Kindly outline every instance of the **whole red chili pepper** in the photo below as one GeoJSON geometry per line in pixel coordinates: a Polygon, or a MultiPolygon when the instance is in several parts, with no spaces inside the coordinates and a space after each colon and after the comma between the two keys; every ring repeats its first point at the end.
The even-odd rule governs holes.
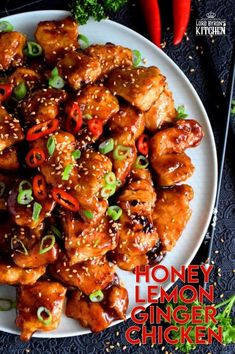
{"type": "Polygon", "coordinates": [[[101,119],[97,118],[89,119],[87,123],[89,131],[91,132],[94,137],[98,137],[102,134],[103,130],[103,123],[101,119]]]}
{"type": "Polygon", "coordinates": [[[146,23],[150,37],[154,44],[155,44],[159,47],[160,47],[161,39],[161,21],[158,0],[140,0],[140,4],[146,21],[146,23]]]}
{"type": "Polygon", "coordinates": [[[189,20],[190,14],[190,12],[191,0],[173,0],[173,7],[174,27],[174,37],[173,41],[174,45],[175,45],[179,44],[182,40],[187,28],[189,20]]]}
{"type": "Polygon", "coordinates": [[[29,129],[26,136],[26,140],[31,141],[33,141],[38,139],[44,136],[54,132],[58,129],[59,123],[58,119],[52,119],[54,120],[49,120],[43,123],[42,123],[35,125],[29,129]]]}
{"type": "Polygon", "coordinates": [[[144,134],[143,134],[138,138],[137,143],[137,148],[140,153],[144,155],[148,155],[149,150],[148,139],[149,141],[148,135],[144,134]]]}
{"type": "Polygon", "coordinates": [[[9,98],[12,92],[12,85],[10,84],[0,84],[0,103],[2,103],[8,98],[9,98]]]}
{"type": "Polygon", "coordinates": [[[79,104],[76,102],[74,102],[71,107],[70,106],[68,110],[67,108],[67,113],[68,115],[65,126],[67,131],[71,132],[71,133],[75,134],[79,131],[82,126],[82,113],[80,109],[79,104]]]}
{"type": "Polygon", "coordinates": [[[76,198],[75,198],[70,194],[66,192],[62,189],[54,187],[52,190],[52,196],[55,201],[59,204],[67,209],[75,212],[79,210],[79,204],[76,198]]]}
{"type": "Polygon", "coordinates": [[[28,166],[34,168],[40,166],[45,160],[45,155],[42,149],[38,148],[33,148],[27,153],[26,158],[26,162],[28,166]]]}
{"type": "Polygon", "coordinates": [[[39,174],[39,175],[34,176],[32,185],[33,187],[33,192],[35,197],[39,200],[44,200],[47,196],[47,189],[45,180],[44,176],[39,174]]]}

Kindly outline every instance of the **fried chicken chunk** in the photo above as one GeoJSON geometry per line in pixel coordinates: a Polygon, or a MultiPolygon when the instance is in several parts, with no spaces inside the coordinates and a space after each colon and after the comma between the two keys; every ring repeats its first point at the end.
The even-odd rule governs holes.
{"type": "Polygon", "coordinates": [[[176,115],[176,110],[174,107],[174,102],[171,91],[168,89],[167,85],[166,85],[163,91],[155,102],[148,111],[144,113],[145,123],[146,128],[150,131],[154,132],[158,129],[159,129],[167,123],[171,123],[175,121],[177,114],[176,115]]]}
{"type": "Polygon", "coordinates": [[[45,21],[39,22],[35,33],[35,37],[38,43],[42,46],[45,58],[49,62],[53,64],[57,62],[58,58],[62,58],[65,53],[76,50],[78,47],[78,39],[77,41],[78,33],[78,26],[75,20],[70,17],[64,18],[66,19],[55,21],[45,21]]]}
{"type": "Polygon", "coordinates": [[[17,68],[8,78],[8,82],[16,86],[23,82],[24,82],[26,86],[30,89],[32,89],[38,85],[41,81],[41,77],[35,70],[25,67],[19,67],[21,68],[17,68]]]}
{"type": "Polygon", "coordinates": [[[157,176],[157,181],[160,186],[170,186],[185,180],[193,174],[194,170],[191,160],[184,152],[185,149],[199,145],[204,135],[202,128],[199,123],[194,120],[178,120],[174,127],[169,128],[156,133],[150,141],[150,159],[151,165],[155,171],[157,176]]]}
{"type": "Polygon", "coordinates": [[[58,61],[57,67],[59,71],[60,76],[61,76],[68,82],[69,86],[75,90],[79,90],[83,84],[92,84],[97,80],[101,73],[101,66],[99,62],[96,58],[90,57],[80,52],[70,52],[65,55],[62,59],[58,61]]]}
{"type": "Polygon", "coordinates": [[[11,67],[16,67],[22,65],[23,61],[23,49],[26,43],[26,38],[22,33],[13,31],[11,32],[1,32],[0,35],[0,48],[1,52],[0,61],[0,70],[7,70],[11,67]]]}
{"type": "Polygon", "coordinates": [[[191,211],[189,203],[193,198],[193,190],[190,186],[186,185],[179,185],[171,188],[158,190],[158,197],[153,213],[153,225],[157,228],[160,239],[164,250],[169,251],[175,246],[176,242],[181,235],[191,215],[191,211]]]}
{"type": "Polygon", "coordinates": [[[22,102],[21,108],[26,124],[38,124],[56,118],[60,113],[60,106],[67,98],[67,94],[64,90],[60,90],[51,88],[47,88],[47,89],[35,91],[35,92],[22,102]]]}
{"type": "Polygon", "coordinates": [[[18,148],[14,146],[11,147],[6,149],[5,149],[1,152],[0,153],[0,169],[10,171],[17,171],[20,167],[20,165],[18,157],[18,148]]]}
{"type": "Polygon", "coordinates": [[[90,222],[85,222],[77,215],[69,212],[68,211],[63,219],[63,224],[65,236],[65,246],[66,252],[69,258],[69,263],[74,264],[80,262],[85,261],[94,257],[100,257],[104,255],[109,251],[115,249],[117,245],[117,224],[105,216],[102,217],[94,224],[91,219],[90,222]]]}
{"type": "Polygon", "coordinates": [[[131,68],[122,68],[114,69],[109,76],[107,83],[107,87],[114,93],[123,98],[127,101],[132,105],[143,111],[149,110],[152,105],[158,98],[164,89],[165,83],[165,77],[161,74],[159,69],[153,66],[147,68],[143,67],[131,68]]]}
{"type": "Polygon", "coordinates": [[[1,261],[0,262],[0,284],[15,285],[21,284],[24,285],[29,285],[33,284],[45,273],[46,269],[44,266],[32,269],[24,269],[13,264],[1,261]]]}
{"type": "Polygon", "coordinates": [[[85,51],[85,55],[86,54],[99,60],[102,70],[102,76],[109,74],[113,69],[120,67],[132,66],[132,50],[128,48],[123,47],[119,45],[115,45],[110,43],[104,44],[106,45],[97,44],[89,46],[85,51]]]}
{"type": "Polygon", "coordinates": [[[24,135],[22,130],[18,119],[14,118],[9,114],[8,113],[4,107],[0,106],[0,151],[1,153],[4,149],[9,147],[23,140],[24,139],[24,135]]]}
{"type": "Polygon", "coordinates": [[[11,248],[11,240],[14,236],[16,233],[17,227],[13,222],[9,215],[4,215],[0,214],[0,255],[6,257],[10,257],[12,251],[11,248]]]}
{"type": "Polygon", "coordinates": [[[118,285],[114,285],[104,292],[104,299],[100,302],[91,302],[88,297],[86,297],[78,290],[73,291],[67,302],[66,311],[66,315],[73,318],[78,320],[82,326],[90,328],[92,332],[98,332],[103,330],[109,326],[114,320],[118,320],[125,319],[128,305],[128,294],[126,289],[118,285]]]}
{"type": "Polygon", "coordinates": [[[60,255],[59,260],[55,263],[49,266],[49,271],[51,275],[63,283],[68,286],[73,286],[78,288],[87,295],[88,295],[98,290],[106,288],[109,284],[113,282],[115,276],[114,273],[114,266],[110,263],[108,263],[105,257],[100,257],[70,266],[69,262],[65,256],[60,255]]]}
{"type": "Polygon", "coordinates": [[[60,283],[44,281],[40,281],[35,284],[30,286],[22,286],[17,289],[17,309],[16,326],[21,329],[21,340],[25,341],[29,340],[35,331],[39,330],[48,332],[57,328],[60,322],[65,296],[66,290],[60,283]]]}

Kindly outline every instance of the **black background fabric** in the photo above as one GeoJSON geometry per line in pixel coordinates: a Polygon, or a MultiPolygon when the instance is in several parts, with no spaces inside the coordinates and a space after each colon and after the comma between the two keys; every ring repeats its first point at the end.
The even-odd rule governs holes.
{"type": "MultiPolygon", "coordinates": [[[[234,17],[235,5],[234,0],[193,0],[190,24],[188,31],[188,40],[184,40],[177,48],[172,45],[172,4],[170,0],[160,0],[163,32],[163,40],[166,44],[164,50],[175,62],[189,79],[198,93],[207,111],[214,132],[220,165],[222,148],[224,143],[223,134],[225,123],[224,111],[226,87],[228,81],[234,34],[234,17]],[[195,37],[195,23],[196,19],[204,18],[208,11],[215,12],[217,18],[227,19],[226,36],[208,37],[195,37]]],[[[73,353],[101,354],[109,352],[115,354],[124,353],[147,354],[158,353],[180,353],[167,344],[151,346],[151,344],[137,346],[129,345],[125,339],[125,330],[133,324],[130,319],[99,334],[89,334],[81,336],[57,339],[42,339],[32,338],[28,344],[20,341],[18,336],[0,332],[0,353],[4,354],[13,353],[26,353],[41,354],[58,353],[62,354],[73,353]]],[[[216,284],[215,288],[216,302],[220,301],[221,297],[226,298],[233,294],[235,290],[235,279],[233,270],[235,265],[235,185],[234,174],[235,170],[234,157],[234,138],[233,127],[235,127],[235,118],[231,117],[231,121],[226,158],[223,173],[222,187],[220,197],[212,259],[214,263],[214,269],[210,280],[211,284],[216,284]]],[[[67,9],[68,0],[40,0],[34,1],[14,0],[2,1],[0,5],[0,16],[27,11],[47,9],[67,9]]],[[[123,24],[148,37],[146,26],[138,5],[138,1],[131,0],[118,14],[110,18],[123,24]]],[[[235,354],[235,345],[224,346],[214,342],[211,346],[198,346],[194,354],[235,354]]],[[[205,263],[210,235],[206,235],[205,239],[193,262],[195,264],[205,263]]]]}

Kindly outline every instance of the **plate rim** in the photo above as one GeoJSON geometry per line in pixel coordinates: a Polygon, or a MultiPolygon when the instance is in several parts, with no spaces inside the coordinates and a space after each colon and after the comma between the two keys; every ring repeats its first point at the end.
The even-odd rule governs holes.
{"type": "MultiPolygon", "coordinates": [[[[211,198],[212,201],[209,208],[207,220],[204,224],[203,231],[197,241],[192,253],[185,264],[186,269],[191,263],[199,249],[204,239],[212,218],[213,216],[213,211],[215,207],[215,202],[217,193],[218,177],[218,161],[216,145],[211,123],[205,108],[196,90],[188,78],[176,63],[162,50],[155,45],[148,39],[141,34],[126,26],[110,19],[105,19],[100,21],[101,22],[110,24],[115,27],[126,31],[145,42],[149,46],[163,55],[167,62],[169,62],[177,72],[187,83],[192,93],[197,99],[197,103],[199,106],[206,121],[212,148],[213,166],[214,170],[213,177],[213,190],[211,198]]],[[[87,334],[92,333],[89,329],[85,329],[70,334],[66,332],[65,334],[53,332],[55,331],[45,332],[36,332],[33,334],[33,338],[43,338],[47,339],[72,337],[77,336],[81,336],[87,334]]],[[[45,10],[25,11],[21,13],[1,17],[1,21],[4,20],[14,19],[25,15],[30,16],[36,13],[57,15],[71,16],[70,12],[65,10],[51,9],[49,10],[45,10]]],[[[12,329],[5,329],[0,323],[0,330],[10,334],[19,335],[20,331],[12,329]]],[[[120,320],[112,322],[109,328],[114,326],[129,319],[131,315],[129,313],[125,320],[120,320]]],[[[163,288],[166,292],[174,285],[177,280],[174,283],[170,282],[163,288]]],[[[93,22],[98,23],[93,19],[91,17],[86,25],[93,22]]],[[[146,308],[152,304],[151,303],[147,303],[142,305],[146,308]]]]}

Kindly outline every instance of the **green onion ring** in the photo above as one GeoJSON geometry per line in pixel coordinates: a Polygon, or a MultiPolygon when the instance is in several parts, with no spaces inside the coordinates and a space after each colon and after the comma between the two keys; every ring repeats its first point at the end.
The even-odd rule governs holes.
{"type": "Polygon", "coordinates": [[[17,196],[17,203],[21,205],[26,205],[30,204],[33,200],[34,199],[32,195],[32,189],[26,189],[24,190],[20,190],[17,196]]]}
{"type": "Polygon", "coordinates": [[[104,186],[101,190],[101,197],[105,199],[107,199],[115,193],[116,189],[116,185],[112,184],[113,185],[108,185],[108,184],[104,186]]]}
{"type": "Polygon", "coordinates": [[[106,184],[111,185],[115,185],[116,183],[116,174],[115,176],[114,172],[111,172],[107,173],[104,177],[106,184]]]}
{"type": "Polygon", "coordinates": [[[14,28],[12,24],[7,21],[1,21],[0,24],[0,32],[9,32],[13,31],[14,28]]]}
{"type": "Polygon", "coordinates": [[[125,159],[130,155],[131,149],[132,148],[122,145],[116,145],[118,146],[114,149],[113,153],[113,157],[116,161],[117,160],[121,161],[125,159]]]}
{"type": "Polygon", "coordinates": [[[24,190],[23,186],[26,185],[30,188],[25,188],[28,189],[32,189],[32,185],[28,180],[24,180],[20,182],[18,190],[20,190],[18,191],[24,190]]]}
{"type": "Polygon", "coordinates": [[[78,40],[84,43],[82,46],[80,43],[81,49],[87,49],[85,48],[89,47],[90,43],[88,38],[84,35],[83,34],[79,34],[78,36],[78,40]]]}
{"type": "Polygon", "coordinates": [[[37,43],[32,41],[28,41],[27,44],[25,51],[25,54],[29,57],[37,57],[41,55],[42,53],[42,47],[37,43]]]}
{"type": "Polygon", "coordinates": [[[148,160],[145,156],[141,155],[139,155],[136,160],[134,164],[134,168],[135,167],[139,169],[143,169],[147,168],[149,164],[148,160]]]}
{"type": "Polygon", "coordinates": [[[104,299],[104,295],[102,291],[103,290],[98,290],[89,295],[89,300],[90,298],[91,302],[100,302],[104,299]]]}
{"type": "Polygon", "coordinates": [[[55,236],[53,235],[47,235],[43,237],[40,244],[39,254],[43,254],[47,252],[52,249],[55,243],[55,236]],[[49,240],[52,242],[46,247],[44,247],[44,245],[47,240],[49,240]]]}
{"type": "Polygon", "coordinates": [[[44,306],[40,306],[37,310],[37,317],[40,322],[41,322],[46,326],[50,325],[52,321],[52,315],[50,311],[51,310],[49,310],[45,307],[44,306]],[[42,316],[43,312],[44,314],[45,312],[48,317],[46,319],[42,316]]]}
{"type": "Polygon", "coordinates": [[[142,56],[140,52],[141,51],[134,49],[136,50],[131,51],[133,52],[133,65],[136,67],[138,67],[142,60],[142,56]]]}
{"type": "Polygon", "coordinates": [[[18,238],[16,237],[18,236],[13,236],[15,237],[11,238],[11,249],[18,252],[23,254],[27,256],[28,255],[28,251],[23,242],[18,238]],[[17,243],[19,243],[22,248],[22,250],[21,250],[17,248],[16,250],[14,246],[16,245],[13,245],[17,243]]]}
{"type": "Polygon", "coordinates": [[[51,78],[53,78],[59,76],[58,68],[56,67],[55,66],[51,72],[51,78]]]}
{"type": "Polygon", "coordinates": [[[34,221],[38,221],[42,208],[42,205],[36,202],[35,201],[33,208],[32,220],[34,221]]]}
{"type": "Polygon", "coordinates": [[[99,145],[99,152],[103,154],[106,154],[110,152],[114,149],[114,141],[111,137],[110,139],[108,139],[99,145]]]}
{"type": "Polygon", "coordinates": [[[115,205],[111,206],[107,209],[107,215],[111,217],[114,221],[116,221],[120,218],[122,214],[122,210],[119,206],[115,205]]]}
{"type": "Polygon", "coordinates": [[[50,86],[57,89],[61,89],[63,88],[65,83],[64,82],[63,78],[59,76],[53,76],[55,77],[51,77],[49,80],[49,86],[50,86]]]}

